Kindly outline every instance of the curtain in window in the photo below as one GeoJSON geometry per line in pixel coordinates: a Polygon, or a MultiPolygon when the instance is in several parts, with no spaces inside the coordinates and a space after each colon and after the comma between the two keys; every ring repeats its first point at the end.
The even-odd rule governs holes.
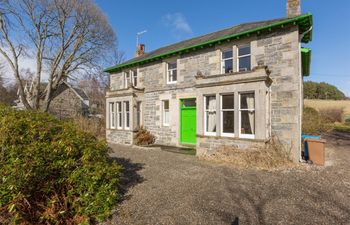
{"type": "Polygon", "coordinates": [[[214,97],[208,97],[208,109],[207,124],[208,132],[216,132],[216,98],[214,97]]]}
{"type": "Polygon", "coordinates": [[[248,114],[249,116],[249,123],[250,129],[253,135],[254,133],[255,135],[255,128],[254,109],[255,105],[254,107],[254,95],[247,95],[246,99],[247,101],[247,106],[248,106],[247,108],[253,110],[249,110],[248,114]]]}

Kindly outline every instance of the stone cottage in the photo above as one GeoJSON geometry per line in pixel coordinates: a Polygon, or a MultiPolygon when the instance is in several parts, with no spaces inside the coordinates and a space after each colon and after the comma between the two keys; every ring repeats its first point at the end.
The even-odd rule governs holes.
{"type": "MultiPolygon", "coordinates": [[[[86,93],[82,89],[73,86],[66,81],[62,81],[58,88],[54,91],[53,96],[53,100],[52,100],[49,108],[49,112],[54,115],[58,118],[63,119],[68,118],[72,118],[78,116],[89,116],[89,99],[86,93]]],[[[21,101],[18,92],[18,100],[16,100],[16,104],[15,108],[20,110],[25,109],[24,105],[21,101]]],[[[29,104],[31,100],[30,96],[31,90],[31,85],[25,85],[25,91],[29,104]]],[[[42,92],[47,87],[47,83],[43,83],[41,86],[42,92]]],[[[30,81],[26,84],[31,83],[30,81]]]]}
{"type": "Polygon", "coordinates": [[[287,0],[287,14],[285,18],[243,24],[184,41],[146,53],[144,51],[144,45],[139,45],[135,58],[104,70],[110,74],[110,87],[106,94],[107,129],[106,134],[108,142],[129,145],[134,144],[134,134],[141,125],[155,135],[157,144],[177,146],[195,146],[198,154],[209,154],[224,146],[232,146],[244,149],[263,146],[275,136],[291,154],[292,160],[299,161],[301,149],[301,129],[303,98],[303,77],[309,74],[311,50],[300,46],[312,40],[312,14],[301,14],[300,0],[287,0]]]}

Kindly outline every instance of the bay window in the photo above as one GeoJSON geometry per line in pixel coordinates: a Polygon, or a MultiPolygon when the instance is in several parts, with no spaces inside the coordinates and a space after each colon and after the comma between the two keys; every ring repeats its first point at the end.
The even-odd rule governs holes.
{"type": "Polygon", "coordinates": [[[239,111],[240,115],[240,137],[247,138],[254,138],[255,136],[255,98],[254,93],[240,93],[240,107],[239,111]]]}
{"type": "Polygon", "coordinates": [[[123,125],[122,118],[122,102],[116,102],[117,118],[117,129],[122,129],[123,125]]]}
{"type": "Polygon", "coordinates": [[[221,113],[220,119],[221,117],[221,135],[224,136],[234,136],[234,95],[232,94],[224,94],[226,95],[221,95],[221,105],[220,109],[221,113]]]}
{"type": "Polygon", "coordinates": [[[216,133],[216,96],[214,95],[210,96],[205,96],[205,117],[204,115],[205,121],[205,134],[211,135],[215,135],[216,133]]]}
{"type": "Polygon", "coordinates": [[[125,121],[124,128],[125,130],[130,129],[130,105],[129,101],[125,101],[124,104],[124,123],[125,121]]]}
{"type": "Polygon", "coordinates": [[[114,102],[110,102],[112,103],[109,103],[109,128],[111,129],[115,129],[115,106],[114,102]]]}
{"type": "Polygon", "coordinates": [[[238,71],[241,72],[246,71],[250,71],[251,69],[251,50],[250,45],[245,45],[247,46],[242,46],[238,48],[238,64],[237,62],[238,67],[238,71]]]}

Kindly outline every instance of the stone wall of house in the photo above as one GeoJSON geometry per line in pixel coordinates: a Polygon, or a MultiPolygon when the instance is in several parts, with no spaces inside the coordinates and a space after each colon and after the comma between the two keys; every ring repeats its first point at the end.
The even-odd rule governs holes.
{"type": "Polygon", "coordinates": [[[132,145],[133,143],[133,132],[131,131],[121,130],[111,129],[107,129],[106,132],[106,138],[109,143],[117,144],[132,145]]]}
{"type": "Polygon", "coordinates": [[[122,72],[120,72],[116,73],[110,74],[110,85],[109,87],[111,91],[119,90],[124,88],[124,80],[122,72]]]}
{"type": "Polygon", "coordinates": [[[71,118],[80,115],[87,115],[89,110],[88,108],[74,92],[69,88],[65,88],[65,90],[63,91],[57,96],[53,99],[50,105],[49,112],[62,119],[65,118],[71,118]]]}
{"type": "MultiPolygon", "coordinates": [[[[164,61],[145,65],[139,68],[139,74],[142,78],[144,88],[143,113],[145,127],[155,135],[159,144],[175,145],[179,145],[179,102],[181,98],[188,97],[195,97],[199,100],[195,86],[196,82],[195,76],[199,73],[206,75],[213,75],[221,73],[221,53],[220,49],[232,46],[236,53],[238,45],[251,43],[252,67],[262,64],[267,66],[271,72],[272,85],[266,91],[271,93],[266,101],[266,133],[272,132],[272,135],[276,135],[280,141],[291,154],[295,161],[299,160],[300,148],[300,144],[302,104],[301,92],[302,90],[302,80],[300,68],[300,48],[298,27],[290,28],[268,34],[263,34],[259,36],[252,36],[247,39],[242,39],[221,45],[184,55],[178,58],[178,80],[176,84],[166,84],[166,63],[174,60],[177,58],[165,59],[164,61]],[[168,99],[170,103],[170,126],[165,128],[162,124],[162,100],[168,99]]],[[[204,151],[208,150],[215,151],[216,146],[226,145],[244,147],[249,143],[253,146],[260,142],[226,138],[199,137],[197,141],[197,146],[204,151]]],[[[111,91],[120,89],[123,85],[122,75],[119,73],[111,75],[111,91]]],[[[121,138],[115,133],[116,137],[110,135],[109,140],[121,138]]],[[[198,120],[201,116],[197,115],[197,125],[203,122],[198,120]]],[[[123,137],[121,139],[127,139],[130,137],[123,137]]]]}
{"type": "Polygon", "coordinates": [[[198,136],[197,137],[197,144],[198,142],[196,149],[197,155],[201,155],[212,154],[219,150],[224,148],[227,147],[236,149],[247,150],[252,150],[263,149],[266,145],[264,141],[260,140],[253,140],[234,138],[227,137],[223,137],[205,136],[200,135],[198,136]]]}
{"type": "Polygon", "coordinates": [[[260,61],[267,65],[271,71],[270,76],[272,80],[271,91],[271,123],[272,135],[277,136],[279,140],[284,147],[286,151],[290,151],[293,160],[298,161],[300,156],[301,140],[302,93],[302,84],[300,48],[298,27],[294,27],[287,30],[272,33],[266,36],[258,37],[257,41],[253,42],[255,50],[255,59],[258,63],[260,61]]]}

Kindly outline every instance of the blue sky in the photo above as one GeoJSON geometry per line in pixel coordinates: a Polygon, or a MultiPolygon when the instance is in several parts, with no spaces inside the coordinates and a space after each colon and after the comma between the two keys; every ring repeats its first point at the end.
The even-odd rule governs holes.
{"type": "MultiPolygon", "coordinates": [[[[134,0],[123,1],[95,0],[108,17],[118,36],[119,42],[119,49],[125,52],[127,59],[133,57],[136,43],[136,32],[148,30],[139,40],[146,45],[146,51],[150,51],[160,47],[190,38],[236,25],[245,22],[250,22],[284,17],[286,13],[286,0],[257,0],[235,1],[229,0],[211,1],[189,0],[163,1],[159,0],[138,1],[134,0]]],[[[350,0],[327,1],[302,0],[302,13],[311,12],[314,16],[313,41],[305,46],[312,48],[311,76],[306,80],[323,81],[335,85],[350,97],[350,0]]]]}

